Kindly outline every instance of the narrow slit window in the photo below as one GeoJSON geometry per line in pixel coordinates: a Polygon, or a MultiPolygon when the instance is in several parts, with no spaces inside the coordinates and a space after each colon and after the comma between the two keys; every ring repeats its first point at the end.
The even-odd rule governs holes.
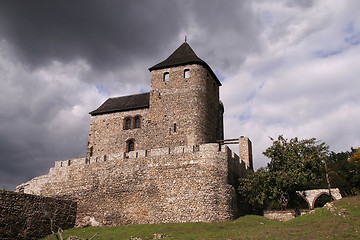
{"type": "Polygon", "coordinates": [[[164,81],[169,81],[169,72],[165,72],[163,78],[164,81]]]}
{"type": "Polygon", "coordinates": [[[184,78],[187,78],[185,79],[190,78],[190,70],[189,69],[185,69],[184,72],[184,78]]]}
{"type": "Polygon", "coordinates": [[[177,130],[177,124],[175,122],[173,125],[173,131],[176,132],[177,130]]]}

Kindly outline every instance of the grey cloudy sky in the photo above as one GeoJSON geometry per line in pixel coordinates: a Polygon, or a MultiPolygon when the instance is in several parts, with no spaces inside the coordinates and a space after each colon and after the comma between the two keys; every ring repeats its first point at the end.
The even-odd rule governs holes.
{"type": "Polygon", "coordinates": [[[249,136],[253,143],[255,167],[265,166],[268,161],[261,153],[271,144],[269,136],[276,137],[281,134],[288,138],[294,137],[307,138],[315,137],[327,143],[334,152],[344,151],[360,146],[360,130],[358,122],[360,118],[360,0],[258,0],[246,1],[172,0],[114,1],[64,0],[60,1],[44,0],[31,1],[3,0],[0,5],[0,186],[10,189],[34,177],[45,174],[54,165],[54,161],[85,155],[90,118],[88,114],[109,97],[149,91],[150,75],[148,68],[165,59],[183,42],[186,34],[189,43],[198,55],[210,65],[222,82],[221,97],[225,106],[225,136],[231,138],[242,135],[249,136]]]}

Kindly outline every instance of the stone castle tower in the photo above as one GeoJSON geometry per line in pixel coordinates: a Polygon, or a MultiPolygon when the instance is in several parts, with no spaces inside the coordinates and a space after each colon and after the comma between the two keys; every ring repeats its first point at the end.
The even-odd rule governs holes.
{"type": "Polygon", "coordinates": [[[212,142],[215,142],[223,137],[222,121],[223,109],[219,100],[219,87],[221,84],[209,66],[196,55],[187,43],[183,43],[171,56],[164,61],[150,68],[151,74],[150,113],[155,123],[161,126],[162,137],[169,140],[156,143],[154,145],[167,146],[170,144],[181,145],[194,145],[212,142]],[[177,127],[176,134],[169,135],[166,125],[170,128],[177,127]]]}
{"type": "Polygon", "coordinates": [[[219,98],[220,82],[208,64],[199,58],[186,41],[166,59],[150,68],[151,78],[150,92],[108,99],[98,108],[90,113],[91,117],[87,156],[57,162],[47,175],[41,176],[17,187],[16,191],[53,197],[63,197],[75,200],[78,204],[77,225],[108,225],[172,222],[210,222],[231,220],[239,214],[239,204],[236,198],[237,179],[246,176],[248,171],[252,171],[251,143],[249,139],[242,137],[238,139],[240,154],[240,158],[227,147],[223,138],[223,118],[224,108],[219,98]]]}
{"type": "Polygon", "coordinates": [[[141,94],[109,99],[92,113],[89,140],[90,155],[96,156],[118,152],[120,148],[127,152],[129,143],[134,144],[134,149],[140,150],[165,147],[171,147],[189,145],[197,145],[205,143],[213,143],[223,139],[223,107],[219,99],[219,87],[221,83],[208,65],[198,57],[187,43],[183,43],[179,48],[164,61],[150,68],[151,76],[151,88],[149,93],[141,94]],[[107,117],[112,113],[116,113],[111,118],[107,117]],[[125,127],[128,120],[129,127],[125,127]]]}

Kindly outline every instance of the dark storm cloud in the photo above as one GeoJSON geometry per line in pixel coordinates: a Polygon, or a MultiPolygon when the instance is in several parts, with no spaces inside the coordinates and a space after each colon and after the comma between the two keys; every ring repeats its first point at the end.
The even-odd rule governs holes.
{"type": "MultiPolygon", "coordinates": [[[[0,187],[5,187],[8,189],[12,189],[17,185],[39,175],[46,173],[49,168],[53,166],[54,161],[77,156],[84,154],[86,147],[86,143],[88,120],[79,118],[71,121],[73,117],[69,114],[68,119],[64,118],[58,120],[60,111],[66,111],[71,108],[79,102],[76,98],[73,98],[74,103],[70,103],[69,96],[74,95],[70,90],[65,91],[60,87],[51,89],[48,85],[42,86],[31,77],[21,79],[29,84],[18,85],[16,89],[7,89],[9,93],[5,93],[2,89],[1,94],[7,98],[7,102],[2,102],[1,107],[0,119],[1,123],[0,128],[0,187]],[[30,84],[33,88],[27,88],[30,84]],[[8,109],[3,105],[9,105],[8,109]]],[[[2,76],[2,83],[7,80],[2,76]]]]}
{"type": "MultiPolygon", "coordinates": [[[[106,88],[112,88],[112,82],[118,80],[116,73],[114,79],[106,80],[104,73],[125,69],[139,59],[145,59],[155,55],[164,44],[171,41],[177,33],[183,22],[177,10],[177,3],[172,1],[151,2],[147,1],[54,1],[50,0],[28,1],[6,1],[0,1],[0,44],[4,39],[7,43],[0,46],[1,57],[5,59],[0,65],[2,88],[1,92],[3,102],[0,115],[0,153],[0,186],[12,189],[17,185],[39,175],[45,174],[54,161],[83,155],[86,149],[86,144],[89,118],[86,112],[93,110],[88,104],[83,118],[59,117],[61,112],[72,114],[71,109],[78,105],[84,106],[80,87],[76,75],[74,74],[73,84],[64,84],[61,78],[54,81],[44,79],[60,78],[57,74],[58,69],[50,64],[53,60],[70,65],[79,58],[90,64],[90,71],[80,75],[80,79],[93,84],[107,84],[106,88]],[[46,72],[39,75],[39,71],[46,72]],[[53,68],[53,74],[49,68],[53,68]]],[[[65,66],[65,75],[73,70],[65,66]]],[[[122,78],[121,81],[133,81],[133,78],[122,78]]],[[[146,72],[149,65],[140,70],[146,72]]]]}
{"type": "Polygon", "coordinates": [[[189,1],[187,6],[189,10],[189,15],[193,22],[193,25],[197,26],[200,34],[195,34],[196,37],[191,42],[197,50],[206,56],[206,61],[217,71],[228,72],[237,71],[245,59],[247,54],[257,52],[262,49],[259,37],[261,26],[255,15],[250,2],[246,1],[228,1],[189,1]]]}
{"type": "Polygon", "coordinates": [[[359,117],[358,71],[360,47],[354,40],[349,46],[349,32],[345,30],[351,26],[350,37],[360,35],[359,1],[268,0],[241,1],[237,0],[138,0],[134,1],[100,0],[0,0],[0,188],[4,186],[10,189],[34,177],[45,174],[55,161],[85,155],[90,118],[88,112],[94,110],[108,97],[149,91],[150,75],[147,69],[168,57],[184,40],[184,34],[198,56],[207,62],[223,81],[222,96],[225,106],[225,131],[232,134],[247,135],[254,140],[254,158],[259,157],[268,143],[268,137],[282,134],[307,138],[316,137],[330,144],[335,143],[338,150],[348,150],[359,145],[359,132],[347,127],[357,125],[356,121],[359,117]],[[342,49],[338,54],[319,59],[308,53],[342,49]],[[315,83],[321,83],[318,88],[307,89],[315,83]],[[319,100],[319,96],[324,96],[332,101],[319,100]],[[339,93],[346,93],[341,101],[339,93]],[[320,117],[324,111],[331,113],[320,117]],[[280,117],[284,125],[278,125],[280,117]],[[301,105],[304,111],[297,111],[301,105]]]}
{"type": "Polygon", "coordinates": [[[147,91],[149,86],[149,73],[147,69],[168,57],[184,40],[184,35],[188,35],[188,41],[198,55],[209,63],[214,70],[220,72],[230,68],[238,69],[247,53],[258,50],[260,45],[257,38],[259,26],[248,2],[232,0],[224,1],[211,0],[197,1],[153,0],[121,1],[99,0],[39,0],[35,1],[21,0],[2,0],[0,4],[0,77],[2,85],[0,91],[0,185],[10,189],[34,177],[45,174],[55,161],[85,155],[89,123],[88,112],[94,109],[113,93],[130,94],[140,90],[147,91]]]}
{"type": "MultiPolygon", "coordinates": [[[[84,153],[83,149],[86,149],[86,142],[82,140],[82,143],[71,138],[71,132],[66,131],[69,135],[65,143],[62,138],[56,138],[58,136],[52,136],[52,131],[46,131],[40,126],[33,126],[32,130],[15,137],[10,137],[7,131],[5,136],[1,130],[0,141],[0,152],[1,150],[0,161],[2,166],[0,170],[0,188],[6,187],[6,189],[14,189],[16,185],[29,180],[34,177],[45,174],[49,168],[54,166],[54,161],[78,156],[84,153]],[[77,144],[75,149],[72,144],[77,144]],[[55,137],[56,140],[51,138],[55,137]]],[[[23,126],[18,127],[18,131],[22,131],[26,130],[23,126]]],[[[24,127],[30,127],[27,123],[24,127]]],[[[84,136],[80,136],[80,138],[84,138],[84,136]]]]}
{"type": "MultiPolygon", "coordinates": [[[[174,39],[178,37],[179,33],[189,34],[193,25],[198,28],[190,40],[197,48],[213,42],[209,48],[215,50],[203,50],[204,53],[220,61],[225,61],[224,56],[237,50],[239,56],[244,57],[246,52],[258,48],[256,37],[259,25],[254,21],[254,17],[248,3],[241,1],[150,1],[146,0],[132,1],[96,1],[92,0],[62,1],[43,0],[33,1],[6,1],[0,1],[0,26],[1,36],[9,42],[26,63],[34,67],[38,67],[50,60],[55,59],[66,62],[75,58],[84,58],[95,68],[99,70],[106,70],[125,67],[133,63],[136,59],[152,57],[151,65],[163,60],[156,57],[163,56],[164,51],[172,51],[174,39]],[[223,47],[230,45],[229,49],[225,49],[225,54],[219,56],[218,52],[223,52],[223,47]],[[171,45],[171,49],[165,47],[171,45]]],[[[177,42],[177,46],[181,43],[177,42]]]]}
{"type": "Polygon", "coordinates": [[[68,61],[75,58],[86,58],[94,68],[107,69],[126,64],[133,59],[144,56],[154,55],[161,44],[171,40],[181,26],[183,21],[174,1],[93,1],[86,0],[68,1],[39,0],[35,1],[11,1],[0,1],[0,26],[1,36],[11,43],[19,55],[29,64],[35,67],[41,66],[50,59],[57,59],[61,61],[68,61]]]}

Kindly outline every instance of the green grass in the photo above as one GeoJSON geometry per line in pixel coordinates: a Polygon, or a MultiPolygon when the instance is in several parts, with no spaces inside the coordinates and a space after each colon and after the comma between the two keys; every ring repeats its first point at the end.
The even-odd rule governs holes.
{"type": "MultiPolygon", "coordinates": [[[[341,199],[340,201],[333,202],[331,209],[325,207],[316,209],[316,211],[286,222],[279,222],[275,220],[270,220],[261,216],[252,215],[241,217],[232,222],[212,223],[194,223],[172,224],[132,225],[128,226],[110,227],[92,227],[72,229],[64,231],[63,235],[64,239],[71,235],[83,238],[89,238],[98,233],[92,240],[112,240],[131,239],[131,237],[137,237],[143,239],[154,239],[154,234],[161,234],[168,237],[164,239],[299,239],[304,240],[327,239],[360,239],[360,196],[341,199]]],[[[51,240],[56,239],[56,236],[48,236],[45,240],[51,240]]]]}

